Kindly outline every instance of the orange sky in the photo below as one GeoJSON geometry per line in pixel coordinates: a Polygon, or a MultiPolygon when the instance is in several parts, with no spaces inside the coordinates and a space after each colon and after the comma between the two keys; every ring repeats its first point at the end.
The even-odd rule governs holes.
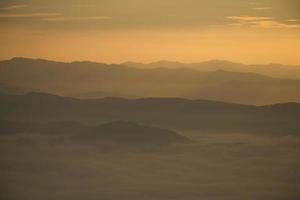
{"type": "Polygon", "coordinates": [[[148,1],[126,0],[73,1],[69,0],[57,1],[46,1],[42,4],[36,0],[23,0],[7,1],[0,2],[0,59],[6,59],[17,56],[52,59],[65,61],[80,60],[90,60],[102,62],[115,63],[130,61],[148,62],[160,60],[173,60],[187,62],[194,62],[212,59],[222,59],[245,63],[269,63],[300,64],[300,15],[292,9],[293,0],[278,0],[246,1],[230,0],[225,4],[215,0],[210,1],[180,0],[162,2],[157,0],[148,1]]]}

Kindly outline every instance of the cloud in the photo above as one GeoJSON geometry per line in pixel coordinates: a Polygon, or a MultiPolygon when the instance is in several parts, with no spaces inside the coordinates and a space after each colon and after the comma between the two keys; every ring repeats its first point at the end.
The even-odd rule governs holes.
{"type": "Polygon", "coordinates": [[[244,15],[240,16],[229,16],[226,18],[231,20],[246,21],[252,21],[267,20],[271,20],[274,18],[270,17],[259,17],[251,16],[244,15]]]}
{"type": "Polygon", "coordinates": [[[55,22],[56,21],[64,22],[65,21],[80,21],[99,20],[109,20],[113,18],[106,16],[94,16],[76,17],[72,17],[64,16],[63,14],[59,13],[23,13],[19,14],[15,13],[0,13],[0,18],[40,18],[40,20],[47,21],[51,22],[51,21],[55,22]]]}
{"type": "Polygon", "coordinates": [[[229,25],[234,26],[246,26],[258,28],[272,29],[277,28],[281,29],[285,29],[300,28],[300,24],[296,22],[298,22],[298,20],[294,19],[282,21],[278,21],[271,17],[267,17],[249,16],[244,15],[242,16],[229,16],[226,18],[230,20],[233,21],[229,23],[229,25]]]}
{"type": "Polygon", "coordinates": [[[60,16],[63,14],[59,13],[25,13],[21,14],[5,13],[0,13],[0,18],[25,18],[42,17],[47,17],[60,16]]]}
{"type": "Polygon", "coordinates": [[[255,7],[257,8],[253,8],[253,10],[262,10],[260,11],[267,10],[271,10],[274,8],[270,7],[255,7]]]}
{"type": "Polygon", "coordinates": [[[109,20],[113,18],[106,16],[89,16],[87,17],[53,17],[45,18],[42,20],[49,21],[79,21],[96,20],[109,20]]]}
{"type": "Polygon", "coordinates": [[[0,8],[0,10],[14,10],[15,9],[28,7],[28,5],[22,4],[18,4],[16,5],[12,5],[5,7],[0,8]]]}
{"type": "Polygon", "coordinates": [[[252,26],[252,27],[267,28],[289,28],[287,29],[292,28],[300,28],[300,24],[290,24],[276,21],[268,20],[266,21],[255,21],[251,22],[252,26]]]}

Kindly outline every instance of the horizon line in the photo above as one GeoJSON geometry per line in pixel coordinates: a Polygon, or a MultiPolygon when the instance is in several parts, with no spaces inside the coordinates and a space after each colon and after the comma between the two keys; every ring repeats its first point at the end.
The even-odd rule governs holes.
{"type": "Polygon", "coordinates": [[[200,64],[212,62],[220,62],[243,65],[247,66],[258,65],[272,65],[291,66],[300,67],[300,63],[298,64],[287,64],[274,62],[262,63],[256,63],[246,64],[242,62],[235,61],[223,59],[211,59],[193,62],[184,61],[180,61],[164,59],[155,60],[148,62],[144,62],[128,60],[120,62],[111,62],[113,63],[91,60],[57,60],[49,58],[33,57],[18,56],[14,56],[5,59],[1,59],[0,62],[8,61],[13,60],[20,59],[48,61],[50,62],[69,63],[69,64],[79,62],[87,62],[97,64],[107,64],[112,65],[116,64],[120,65],[128,63],[147,65],[165,62],[183,64],[200,64]]]}

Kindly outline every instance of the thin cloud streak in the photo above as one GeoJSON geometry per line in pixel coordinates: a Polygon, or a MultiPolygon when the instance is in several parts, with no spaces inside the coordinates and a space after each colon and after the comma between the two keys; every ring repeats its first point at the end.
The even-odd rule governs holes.
{"type": "Polygon", "coordinates": [[[253,16],[244,15],[240,16],[228,16],[227,19],[235,20],[244,21],[251,21],[266,20],[271,20],[274,18],[270,17],[259,17],[253,16]]]}
{"type": "Polygon", "coordinates": [[[90,16],[88,17],[55,17],[45,18],[42,20],[49,21],[80,21],[97,20],[108,20],[112,19],[112,17],[104,16],[90,16]]]}
{"type": "Polygon", "coordinates": [[[5,7],[0,8],[0,10],[12,10],[22,8],[28,7],[28,5],[24,4],[16,4],[18,5],[13,5],[5,7]]]}
{"type": "Polygon", "coordinates": [[[18,14],[2,13],[0,13],[0,18],[26,18],[43,17],[59,16],[63,15],[60,13],[34,13],[18,14]]]}
{"type": "Polygon", "coordinates": [[[288,24],[276,21],[271,21],[272,20],[268,21],[258,21],[250,22],[253,24],[252,27],[265,28],[283,28],[287,29],[296,28],[300,28],[300,24],[288,24]]]}
{"type": "Polygon", "coordinates": [[[261,10],[262,11],[267,10],[271,10],[274,8],[270,7],[255,7],[257,8],[253,8],[253,10],[261,10]]]}
{"type": "Polygon", "coordinates": [[[245,15],[241,16],[229,16],[226,18],[234,22],[232,22],[227,25],[234,26],[247,26],[256,28],[275,29],[291,29],[300,28],[300,25],[297,20],[287,20],[284,22],[278,21],[271,17],[266,17],[248,16],[245,15]]]}

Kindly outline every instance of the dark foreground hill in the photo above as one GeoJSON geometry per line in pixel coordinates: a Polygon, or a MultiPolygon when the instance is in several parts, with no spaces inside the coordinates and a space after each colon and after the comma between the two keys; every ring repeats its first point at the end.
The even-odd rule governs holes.
{"type": "Polygon", "coordinates": [[[251,132],[263,134],[266,133],[279,134],[283,135],[288,134],[298,135],[300,132],[300,126],[299,122],[300,116],[300,104],[296,103],[290,103],[262,106],[255,106],[227,103],[203,100],[193,100],[170,98],[156,98],[134,99],[113,98],[93,99],[78,99],[62,97],[48,94],[36,93],[32,93],[24,95],[0,95],[0,119],[5,120],[34,122],[73,121],[77,122],[95,124],[118,120],[129,121],[161,127],[167,127],[173,129],[194,129],[206,131],[211,131],[230,132],[234,131],[251,132]]]}
{"type": "MultiPolygon", "coordinates": [[[[188,65],[181,65],[181,67],[167,67],[165,63],[158,63],[155,68],[146,68],[128,66],[115,64],[111,65],[99,63],[85,62],[80,62],[64,63],[38,59],[15,58],[7,61],[0,61],[0,91],[5,92],[11,91],[12,94],[18,94],[30,91],[50,93],[65,96],[85,98],[121,97],[128,98],[163,97],[177,97],[193,99],[210,99],[220,101],[259,105],[292,101],[296,102],[300,102],[300,80],[284,78],[273,78],[268,76],[242,71],[230,71],[226,68],[222,67],[228,65],[225,63],[217,63],[213,62],[208,64],[214,70],[202,71],[188,65]]],[[[270,67],[270,72],[274,68],[270,67]]]]}
{"type": "Polygon", "coordinates": [[[76,143],[86,142],[87,143],[111,143],[137,145],[158,145],[176,143],[185,143],[190,141],[189,139],[171,130],[137,124],[137,123],[121,121],[116,121],[103,124],[96,126],[89,126],[74,122],[64,122],[42,123],[36,123],[16,122],[1,120],[0,123],[0,131],[1,135],[22,134],[49,134],[49,136],[60,136],[76,143]]]}

